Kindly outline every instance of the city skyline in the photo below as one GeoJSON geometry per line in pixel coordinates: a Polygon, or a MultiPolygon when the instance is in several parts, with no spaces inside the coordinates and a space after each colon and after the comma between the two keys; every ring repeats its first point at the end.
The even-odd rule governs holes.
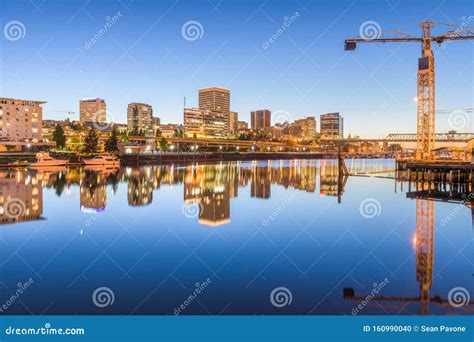
{"type": "MultiPolygon", "coordinates": [[[[152,5],[147,14],[140,2],[91,4],[72,0],[70,8],[58,8],[46,2],[38,7],[26,1],[7,5],[2,16],[2,25],[17,19],[25,26],[24,38],[12,41],[2,37],[2,96],[16,98],[32,98],[46,101],[43,116],[48,119],[65,119],[65,115],[55,111],[74,111],[73,119],[78,120],[78,99],[92,97],[105,98],[111,121],[125,123],[128,103],[137,102],[150,104],[162,122],[181,122],[185,96],[187,108],[199,107],[196,89],[216,85],[231,89],[233,93],[231,109],[239,113],[239,120],[250,122],[250,112],[260,108],[286,112],[293,120],[338,111],[345,118],[346,134],[380,138],[394,131],[412,133],[416,131],[416,63],[420,49],[414,45],[400,46],[387,44],[384,49],[367,46],[353,54],[344,54],[343,41],[358,34],[361,23],[374,20],[383,30],[396,29],[416,35],[420,34],[419,20],[423,19],[460,24],[469,20],[468,1],[453,1],[448,6],[442,1],[426,4],[413,4],[405,0],[393,5],[386,2],[342,1],[324,6],[327,15],[320,17],[317,4],[312,2],[291,4],[262,2],[238,6],[224,2],[215,8],[208,3],[202,5],[170,1],[152,5]],[[197,22],[198,37],[186,36],[185,24],[197,22]],[[58,17],[58,23],[45,22],[49,16],[58,17]],[[94,38],[103,28],[109,23],[105,32],[94,38]],[[218,17],[212,22],[211,15],[217,13],[218,17]],[[277,31],[286,23],[284,32],[277,31]]],[[[437,109],[458,109],[472,106],[472,82],[465,75],[473,73],[466,52],[472,42],[433,48],[441,56],[437,60],[437,109]]],[[[437,132],[447,132],[450,128],[446,116],[437,116],[437,132]]],[[[457,131],[473,131],[469,127],[457,131]]]]}

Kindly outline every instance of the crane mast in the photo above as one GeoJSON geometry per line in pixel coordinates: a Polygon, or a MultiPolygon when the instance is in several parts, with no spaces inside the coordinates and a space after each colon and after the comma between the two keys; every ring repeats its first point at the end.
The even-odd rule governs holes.
{"type": "Polygon", "coordinates": [[[431,151],[434,149],[435,124],[435,79],[434,58],[431,46],[431,29],[432,23],[428,21],[422,23],[422,55],[418,62],[417,89],[417,152],[416,159],[431,159],[431,151]]]}

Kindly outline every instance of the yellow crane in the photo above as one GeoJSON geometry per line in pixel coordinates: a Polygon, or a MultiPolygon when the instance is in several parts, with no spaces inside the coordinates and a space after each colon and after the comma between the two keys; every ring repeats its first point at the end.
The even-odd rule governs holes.
{"type": "Polygon", "coordinates": [[[422,33],[422,37],[416,37],[397,31],[393,34],[380,32],[374,37],[362,37],[345,40],[345,50],[350,51],[355,50],[357,43],[387,43],[392,42],[399,43],[418,42],[422,44],[422,53],[418,61],[417,94],[417,148],[416,159],[421,159],[426,160],[432,158],[432,149],[434,148],[435,136],[435,66],[434,55],[432,49],[432,43],[435,42],[441,44],[447,41],[462,40],[470,40],[474,39],[474,28],[470,27],[465,24],[460,25],[437,23],[428,20],[421,22],[422,33]],[[455,30],[451,30],[443,34],[432,36],[431,30],[434,25],[445,25],[458,28],[455,30]]]}

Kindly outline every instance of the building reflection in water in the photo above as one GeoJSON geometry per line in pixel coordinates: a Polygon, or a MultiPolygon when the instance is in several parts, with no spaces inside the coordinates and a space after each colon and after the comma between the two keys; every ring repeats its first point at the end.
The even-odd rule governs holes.
{"type": "Polygon", "coordinates": [[[338,171],[337,164],[323,162],[319,169],[317,161],[287,161],[251,162],[253,163],[229,162],[208,165],[196,164],[183,166],[169,165],[149,166],[111,170],[74,168],[43,171],[27,170],[6,171],[0,174],[1,194],[1,209],[13,198],[19,199],[21,206],[21,215],[12,218],[2,213],[2,223],[39,219],[43,211],[42,196],[43,187],[54,188],[57,195],[62,196],[64,191],[69,194],[71,186],[79,186],[81,212],[92,213],[104,210],[107,204],[107,186],[111,185],[115,191],[120,183],[127,182],[127,199],[130,207],[151,205],[153,198],[153,191],[160,188],[161,184],[183,184],[183,200],[186,205],[193,204],[199,207],[198,223],[217,227],[231,222],[231,199],[239,196],[239,187],[250,188],[250,198],[270,199],[272,184],[309,192],[315,192],[318,170],[320,170],[320,184],[321,194],[338,195],[338,171]]]}
{"type": "Polygon", "coordinates": [[[128,187],[127,192],[128,196],[128,204],[131,206],[144,206],[148,205],[152,203],[153,195],[153,183],[152,170],[149,166],[148,168],[134,169],[131,171],[128,182],[128,187]]]}
{"type": "Polygon", "coordinates": [[[4,171],[0,173],[0,212],[1,224],[6,224],[26,221],[30,221],[42,219],[43,209],[43,193],[41,181],[43,179],[35,177],[26,172],[18,171],[4,171]]]}
{"type": "MultiPolygon", "coordinates": [[[[81,212],[95,212],[104,210],[107,204],[107,187],[111,186],[114,192],[120,183],[127,183],[127,200],[130,207],[151,205],[154,191],[163,185],[183,184],[183,201],[185,205],[194,205],[199,208],[198,223],[209,226],[221,226],[231,222],[231,199],[239,196],[239,188],[248,188],[250,197],[258,199],[270,199],[273,185],[312,193],[316,191],[319,171],[319,190],[321,195],[338,196],[340,201],[347,178],[339,172],[338,163],[334,161],[294,160],[244,163],[238,162],[228,162],[208,165],[196,164],[183,166],[169,165],[149,166],[111,170],[98,170],[78,168],[43,171],[33,170],[7,170],[0,172],[0,224],[8,224],[43,219],[43,188],[53,188],[58,197],[70,193],[71,186],[79,186],[81,212]]],[[[373,297],[373,300],[381,302],[420,302],[420,314],[430,314],[430,303],[444,303],[448,300],[439,296],[430,296],[433,278],[434,256],[434,201],[457,203],[473,208],[472,184],[451,184],[413,180],[400,173],[395,179],[397,184],[408,184],[407,198],[415,199],[416,225],[413,240],[416,258],[416,279],[419,284],[419,296],[414,297],[394,296],[373,297]]],[[[345,288],[344,295],[345,299],[355,300],[364,299],[365,295],[356,295],[352,288],[345,288]]],[[[380,173],[377,168],[369,173],[380,173]]],[[[357,167],[357,172],[362,172],[362,168],[357,167]]]]}

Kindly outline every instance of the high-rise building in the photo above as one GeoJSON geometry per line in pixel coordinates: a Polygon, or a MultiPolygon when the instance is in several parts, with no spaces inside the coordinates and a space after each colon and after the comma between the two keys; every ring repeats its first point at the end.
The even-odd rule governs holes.
{"type": "Polygon", "coordinates": [[[237,135],[238,133],[238,112],[232,111],[230,113],[230,127],[229,127],[231,136],[232,135],[237,135]]]}
{"type": "Polygon", "coordinates": [[[153,111],[152,106],[147,104],[141,103],[129,103],[127,111],[127,117],[128,129],[129,131],[143,133],[148,136],[153,135],[153,111]]]}
{"type": "Polygon", "coordinates": [[[89,123],[93,123],[102,124],[106,123],[106,105],[105,100],[98,98],[93,98],[89,99],[84,99],[80,100],[80,121],[82,124],[89,123]]]}
{"type": "Polygon", "coordinates": [[[267,109],[253,111],[251,111],[251,128],[258,131],[263,129],[268,128],[271,126],[271,111],[267,109]]]}
{"type": "Polygon", "coordinates": [[[334,113],[322,114],[320,117],[320,131],[321,137],[326,138],[343,138],[343,118],[338,112],[334,113]]]}
{"type": "Polygon", "coordinates": [[[30,141],[37,142],[42,140],[42,109],[41,105],[47,102],[42,101],[23,100],[2,97],[0,100],[0,136],[3,140],[18,141],[30,141]]]}
{"type": "Polygon", "coordinates": [[[216,127],[220,127],[220,131],[215,135],[220,136],[226,136],[230,134],[230,90],[225,88],[217,87],[210,87],[208,88],[203,88],[199,89],[199,109],[207,111],[210,111],[209,120],[213,121],[212,125],[216,127]]]}

